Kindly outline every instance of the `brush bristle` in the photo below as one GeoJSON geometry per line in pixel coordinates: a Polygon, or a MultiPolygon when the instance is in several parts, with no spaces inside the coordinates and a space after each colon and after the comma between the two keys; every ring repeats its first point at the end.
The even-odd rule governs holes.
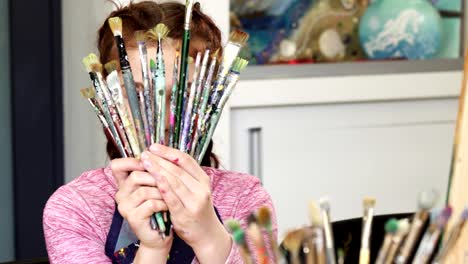
{"type": "Polygon", "coordinates": [[[385,225],[385,231],[388,233],[394,234],[398,230],[399,224],[398,220],[394,218],[388,220],[385,225]]]}
{"type": "Polygon", "coordinates": [[[257,217],[256,219],[255,213],[254,215],[253,213],[249,215],[247,219],[247,221],[249,225],[253,223],[256,223],[257,221],[257,217]]]}
{"type": "Polygon", "coordinates": [[[438,193],[436,190],[429,190],[421,192],[418,196],[418,206],[419,208],[424,210],[428,210],[432,209],[435,205],[438,199],[439,194],[438,193]]]}
{"type": "Polygon", "coordinates": [[[319,201],[320,207],[321,209],[327,211],[327,212],[330,211],[330,199],[327,197],[322,197],[322,199],[321,197],[319,201]]]}
{"type": "Polygon", "coordinates": [[[398,228],[397,233],[402,236],[406,235],[409,231],[410,229],[410,225],[409,220],[405,218],[406,219],[399,220],[398,223],[398,228]]]}
{"type": "Polygon", "coordinates": [[[309,204],[308,209],[309,207],[309,217],[313,226],[315,226],[319,227],[323,226],[323,223],[319,206],[317,204],[315,201],[310,201],[309,204]]]}
{"type": "Polygon", "coordinates": [[[366,208],[366,209],[375,207],[376,200],[373,198],[364,198],[363,203],[364,208],[366,208]]]}
{"type": "Polygon", "coordinates": [[[287,234],[282,243],[285,248],[286,249],[290,252],[298,252],[298,251],[300,248],[304,237],[304,233],[302,229],[300,229],[298,230],[292,231],[287,234]]]}
{"type": "Polygon", "coordinates": [[[195,60],[194,59],[193,57],[188,57],[188,61],[187,59],[188,64],[193,64],[195,60]]]}
{"type": "Polygon", "coordinates": [[[258,222],[259,224],[267,229],[270,229],[271,227],[271,215],[270,211],[268,207],[263,207],[259,209],[257,215],[258,222]]]}
{"type": "Polygon", "coordinates": [[[229,40],[232,42],[239,44],[242,46],[244,46],[247,42],[249,38],[249,34],[240,30],[233,30],[235,31],[231,32],[229,40]]]}
{"type": "Polygon", "coordinates": [[[92,71],[98,73],[102,73],[103,68],[102,64],[98,63],[94,63],[96,64],[92,64],[91,67],[92,71]]]}
{"type": "Polygon", "coordinates": [[[157,24],[154,30],[155,30],[156,34],[158,34],[159,38],[164,39],[168,36],[170,30],[169,29],[165,24],[161,23],[160,23],[158,24],[157,24]]]}
{"type": "Polygon", "coordinates": [[[92,65],[100,63],[98,58],[96,54],[92,53],[89,54],[89,55],[84,58],[83,59],[82,61],[85,67],[88,72],[92,72],[92,65]]]}
{"type": "Polygon", "coordinates": [[[87,98],[85,99],[90,99],[95,97],[95,90],[92,88],[85,88],[80,90],[82,97],[87,98]]]}
{"type": "Polygon", "coordinates": [[[145,31],[141,30],[135,32],[135,38],[138,43],[142,43],[146,42],[147,38],[147,33],[145,31]]]}
{"type": "Polygon", "coordinates": [[[220,49],[218,49],[212,54],[212,58],[217,58],[219,55],[220,49]]]}
{"type": "Polygon", "coordinates": [[[239,73],[243,71],[247,66],[249,62],[246,60],[242,58],[238,57],[235,61],[232,68],[232,71],[239,73]]]}
{"type": "Polygon", "coordinates": [[[122,19],[119,17],[111,17],[113,18],[109,18],[108,23],[110,27],[112,32],[113,32],[114,36],[122,36],[122,19]]]}
{"type": "Polygon", "coordinates": [[[112,72],[117,70],[118,68],[118,62],[116,60],[112,60],[114,61],[111,61],[107,63],[106,63],[104,67],[105,67],[107,73],[110,74],[112,72]]]}
{"type": "Polygon", "coordinates": [[[468,220],[468,207],[466,208],[465,208],[461,215],[462,222],[463,221],[464,221],[468,220]]]}
{"type": "Polygon", "coordinates": [[[232,233],[233,233],[237,230],[241,229],[241,226],[239,222],[235,220],[229,220],[226,222],[226,226],[228,230],[232,233]]]}
{"type": "Polygon", "coordinates": [[[232,237],[234,241],[237,245],[241,246],[245,245],[246,242],[245,237],[245,232],[241,229],[237,229],[239,230],[235,230],[232,234],[232,237]]]}

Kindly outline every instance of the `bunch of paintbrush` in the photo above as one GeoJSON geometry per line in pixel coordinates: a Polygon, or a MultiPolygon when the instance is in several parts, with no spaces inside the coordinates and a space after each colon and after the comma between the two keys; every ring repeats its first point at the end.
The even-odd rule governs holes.
{"type": "MultiPolygon", "coordinates": [[[[345,263],[345,251],[339,250],[335,253],[330,213],[330,204],[328,198],[322,198],[319,203],[309,202],[309,214],[312,225],[293,230],[287,233],[279,250],[273,235],[271,217],[267,208],[263,208],[249,217],[246,229],[243,229],[238,221],[229,221],[227,225],[232,234],[233,239],[240,249],[245,263],[267,263],[316,264],[345,263]],[[262,228],[268,236],[267,241],[262,234],[262,228]]],[[[418,202],[420,210],[412,217],[412,224],[409,219],[389,219],[385,225],[385,236],[375,262],[377,264],[388,264],[399,263],[402,253],[406,254],[405,263],[412,263],[417,264],[432,263],[436,264],[445,263],[448,255],[453,251],[468,220],[468,206],[463,212],[460,219],[447,235],[447,239],[441,243],[442,233],[452,214],[451,206],[439,211],[432,211],[431,223],[428,228],[424,230],[429,217],[429,213],[437,201],[437,193],[433,191],[422,192],[419,197],[418,202]],[[411,249],[407,252],[407,246],[411,244],[411,249]]],[[[380,242],[371,240],[372,220],[374,216],[375,199],[366,197],[363,201],[364,210],[359,260],[348,260],[347,263],[371,263],[371,244],[380,242]]]]}
{"type": "MultiPolygon", "coordinates": [[[[189,57],[190,43],[190,25],[194,0],[187,0],[184,28],[180,49],[176,47],[172,85],[166,85],[166,66],[163,49],[165,43],[171,44],[175,41],[164,42],[170,30],[162,23],[147,32],[143,31],[134,32],[137,43],[142,82],[141,87],[135,83],[129,58],[123,36],[123,20],[118,17],[110,18],[108,22],[114,36],[119,57],[119,61],[108,62],[105,66],[107,77],[103,71],[103,66],[96,55],[91,54],[83,60],[93,84],[93,88],[82,89],[82,94],[89,102],[103,125],[106,135],[116,146],[122,157],[132,157],[139,158],[143,150],[156,143],[176,148],[190,155],[200,163],[206,152],[224,107],[239,79],[241,71],[247,66],[248,62],[238,56],[249,35],[241,31],[233,31],[220,57],[218,51],[205,50],[203,54],[198,52],[195,60],[189,57]],[[156,44],[156,54],[148,54],[148,45],[156,44]],[[190,79],[188,69],[194,68],[190,79]]],[[[168,214],[157,213],[151,219],[152,227],[167,235],[170,224],[168,214]]]]}
{"type": "Polygon", "coordinates": [[[257,213],[252,213],[248,218],[245,229],[243,229],[239,221],[233,220],[227,221],[227,228],[231,233],[234,241],[238,246],[245,264],[255,264],[282,263],[282,256],[279,251],[274,231],[272,228],[271,215],[268,207],[261,207],[257,213]]]}

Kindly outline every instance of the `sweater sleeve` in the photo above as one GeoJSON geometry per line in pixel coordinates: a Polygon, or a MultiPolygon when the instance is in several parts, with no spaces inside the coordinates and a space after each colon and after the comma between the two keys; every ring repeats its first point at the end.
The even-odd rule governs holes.
{"type": "MultiPolygon", "coordinates": [[[[261,185],[259,181],[255,179],[246,191],[241,194],[239,201],[235,209],[234,217],[233,218],[239,221],[243,229],[246,230],[248,226],[248,217],[251,213],[255,212],[260,208],[265,206],[270,209],[271,215],[273,237],[277,242],[277,225],[276,214],[271,197],[261,185]]],[[[226,263],[229,264],[239,264],[244,263],[239,247],[234,243],[226,263]]],[[[264,234],[264,239],[267,249],[268,256],[273,255],[268,234],[264,234]]],[[[254,247],[248,237],[246,235],[247,243],[252,251],[254,247]]]]}
{"type": "Polygon", "coordinates": [[[72,188],[67,186],[63,186],[53,194],[48,201],[44,210],[43,217],[43,225],[49,260],[51,264],[58,264],[67,263],[69,264],[88,263],[92,264],[97,263],[103,264],[112,262],[105,254],[105,241],[102,241],[103,233],[104,232],[97,222],[94,214],[84,199],[72,188]]]}

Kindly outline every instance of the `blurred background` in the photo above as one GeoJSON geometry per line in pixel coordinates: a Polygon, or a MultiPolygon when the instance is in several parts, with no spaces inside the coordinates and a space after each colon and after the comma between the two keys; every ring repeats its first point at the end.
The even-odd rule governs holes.
{"type": "MultiPolygon", "coordinates": [[[[212,16],[227,40],[231,29],[242,29],[252,34],[247,47],[241,54],[253,63],[245,73],[224,113],[215,137],[215,151],[221,159],[223,168],[250,173],[259,177],[273,199],[277,210],[280,237],[287,229],[307,223],[306,201],[324,195],[331,196],[333,220],[341,220],[361,216],[361,197],[372,196],[377,198],[377,214],[411,212],[415,210],[417,191],[435,187],[444,198],[447,193],[451,153],[459,95],[462,80],[466,33],[466,5],[464,0],[237,0],[201,1],[202,10],[212,16]]],[[[47,255],[42,232],[42,210],[48,198],[59,186],[72,180],[87,170],[107,165],[104,136],[92,111],[78,93],[81,88],[89,86],[89,80],[80,60],[90,52],[95,52],[96,31],[113,6],[103,0],[0,0],[0,209],[0,262],[35,260],[44,260],[47,255]]]]}

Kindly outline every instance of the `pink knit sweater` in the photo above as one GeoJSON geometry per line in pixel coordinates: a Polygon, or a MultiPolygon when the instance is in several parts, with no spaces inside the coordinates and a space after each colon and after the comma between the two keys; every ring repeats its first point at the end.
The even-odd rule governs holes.
{"type": "MultiPolygon", "coordinates": [[[[96,263],[111,263],[110,259],[105,255],[105,245],[115,207],[114,197],[117,190],[117,184],[108,167],[84,173],[79,178],[60,188],[51,196],[44,210],[43,223],[46,243],[51,264],[96,263]]],[[[223,221],[230,219],[238,219],[245,229],[247,225],[247,218],[250,213],[265,205],[272,210],[273,231],[276,238],[277,226],[273,205],[269,194],[265,191],[256,177],[243,174],[218,170],[210,168],[204,168],[211,179],[212,194],[214,203],[223,221]]],[[[243,263],[238,247],[233,245],[227,263],[243,263]]],[[[195,258],[194,263],[198,263],[195,258]]]]}

